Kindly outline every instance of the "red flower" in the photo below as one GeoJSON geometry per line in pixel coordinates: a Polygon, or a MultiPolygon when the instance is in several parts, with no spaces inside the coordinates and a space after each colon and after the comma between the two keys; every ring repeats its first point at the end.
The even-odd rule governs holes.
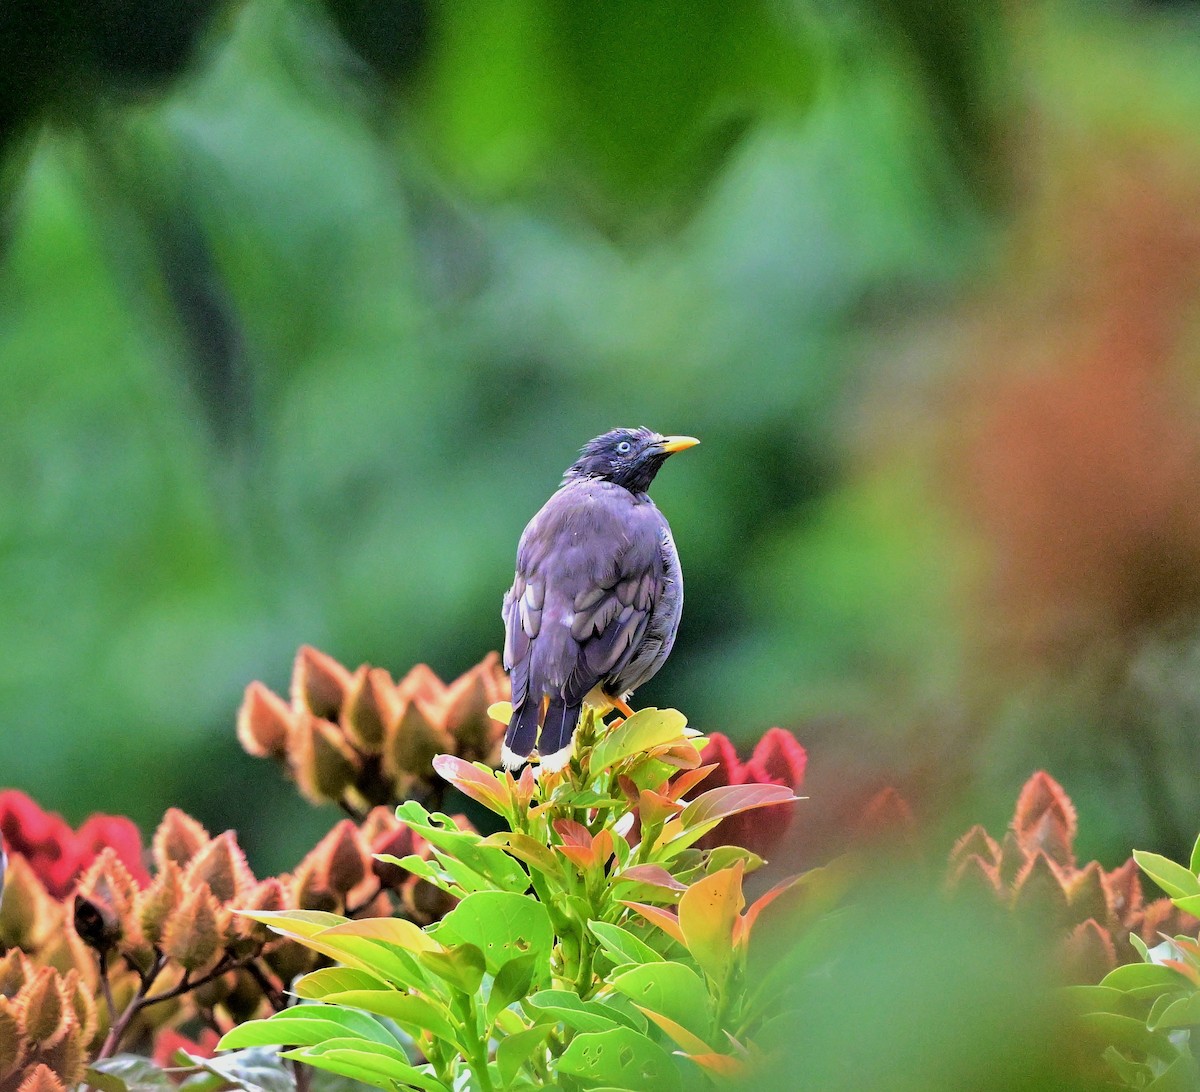
{"type": "Polygon", "coordinates": [[[142,841],[137,827],[127,818],[97,814],[88,818],[76,833],[59,814],[44,811],[23,792],[3,789],[0,793],[0,835],[10,853],[23,856],[52,896],[61,900],[69,894],[77,878],[104,848],[112,847],[140,886],[147,886],[151,881],[142,861],[142,841]]]}
{"type": "MultiPolygon", "coordinates": [[[[791,733],[776,727],[768,730],[760,740],[746,764],[741,762],[731,741],[721,733],[711,733],[701,756],[701,764],[718,764],[702,785],[704,789],[729,785],[756,784],[780,784],[796,790],[802,785],[807,759],[806,751],[791,733]]],[[[734,815],[726,819],[698,843],[703,849],[725,844],[739,845],[765,857],[785,833],[792,820],[795,804],[788,802],[734,815]]]]}
{"type": "Polygon", "coordinates": [[[176,1052],[182,1050],[195,1057],[204,1058],[213,1058],[216,1053],[216,1047],[220,1037],[214,1030],[206,1028],[200,1033],[199,1042],[190,1039],[174,1029],[167,1028],[160,1031],[155,1040],[152,1061],[161,1068],[168,1068],[178,1064],[175,1059],[176,1052]]]}

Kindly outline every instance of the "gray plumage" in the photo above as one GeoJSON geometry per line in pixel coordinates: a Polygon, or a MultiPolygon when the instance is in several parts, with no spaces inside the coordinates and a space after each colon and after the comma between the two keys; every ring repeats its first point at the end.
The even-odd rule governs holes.
{"type": "Polygon", "coordinates": [[[519,542],[515,579],[504,600],[503,615],[506,632],[504,662],[511,675],[513,712],[506,734],[503,756],[506,767],[520,765],[536,748],[546,769],[560,768],[567,760],[584,701],[598,686],[604,697],[624,699],[659,670],[672,650],[684,605],[682,571],[668,523],[646,492],[658,469],[671,453],[697,443],[689,437],[663,437],[646,429],[618,429],[592,440],[565,475],[563,484],[528,524],[519,542]]]}

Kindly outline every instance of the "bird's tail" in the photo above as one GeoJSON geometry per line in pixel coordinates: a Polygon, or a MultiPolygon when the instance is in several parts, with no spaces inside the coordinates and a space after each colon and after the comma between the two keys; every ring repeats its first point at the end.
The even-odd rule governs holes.
{"type": "Polygon", "coordinates": [[[561,771],[572,755],[574,735],[579,723],[582,706],[579,702],[569,703],[558,697],[551,697],[538,743],[541,768],[549,772],[561,771]]]}
{"type": "Polygon", "coordinates": [[[521,705],[514,709],[507,728],[501,754],[502,765],[507,769],[514,769],[524,764],[532,753],[537,741],[539,718],[542,701],[528,694],[526,699],[521,705]]]}

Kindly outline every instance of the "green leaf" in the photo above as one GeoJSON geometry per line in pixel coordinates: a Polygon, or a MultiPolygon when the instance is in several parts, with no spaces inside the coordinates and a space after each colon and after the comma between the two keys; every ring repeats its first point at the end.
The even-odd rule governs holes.
{"type": "Polygon", "coordinates": [[[268,1018],[240,1024],[224,1035],[218,1044],[220,1050],[259,1046],[306,1046],[349,1034],[386,1046],[396,1046],[396,1039],[379,1022],[362,1013],[322,1004],[304,1004],[275,1014],[268,1018]]]}
{"type": "Polygon", "coordinates": [[[606,1031],[576,1035],[559,1059],[559,1071],[588,1080],[607,1083],[626,1089],[653,1089],[657,1092],[670,1092],[681,1087],[680,1073],[670,1055],[645,1035],[623,1027],[606,1031]]]}
{"type": "Polygon", "coordinates": [[[1129,1015],[1127,1011],[1130,1005],[1129,996],[1121,990],[1101,985],[1073,985],[1063,988],[1062,994],[1067,1000],[1072,1011],[1077,1013],[1098,1012],[1108,1012],[1129,1015]]]}
{"type": "Polygon", "coordinates": [[[1171,898],[1173,903],[1180,910],[1193,916],[1200,916],[1200,895],[1180,897],[1171,898]]]}
{"type": "Polygon", "coordinates": [[[549,1020],[560,1022],[577,1032],[596,1032],[621,1027],[637,1030],[635,1018],[626,1010],[596,1001],[584,1001],[571,991],[551,989],[542,991],[524,999],[522,1005],[531,1018],[540,1023],[549,1020]]]}
{"type": "Polygon", "coordinates": [[[121,1054],[92,1064],[88,1069],[88,1081],[103,1092],[174,1092],[174,1085],[163,1071],[147,1058],[128,1054],[121,1054]]]}
{"type": "Polygon", "coordinates": [[[422,964],[442,979],[468,995],[474,995],[479,989],[486,971],[485,957],[477,946],[465,943],[449,946],[445,952],[426,952],[419,957],[422,964]]]}
{"type": "Polygon", "coordinates": [[[328,1003],[360,1009],[389,1018],[415,1035],[428,1031],[446,1040],[460,1042],[460,1032],[449,1011],[441,1005],[418,995],[390,990],[351,990],[327,994],[325,999],[328,1003]]]}
{"type": "Polygon", "coordinates": [[[483,952],[488,972],[494,975],[509,961],[527,953],[534,957],[536,973],[540,981],[547,973],[554,936],[549,916],[545,906],[533,898],[508,892],[488,891],[469,895],[445,916],[434,932],[436,939],[446,944],[465,943],[473,944],[483,952]]]}
{"type": "Polygon", "coordinates": [[[501,967],[494,979],[487,1007],[487,1018],[489,1023],[495,1020],[501,1011],[527,996],[533,979],[537,958],[534,954],[529,953],[510,960],[501,967]]]}
{"type": "Polygon", "coordinates": [[[308,1065],[365,1081],[381,1088],[391,1090],[397,1082],[429,1092],[448,1092],[445,1085],[428,1073],[412,1064],[402,1050],[388,1048],[379,1044],[350,1039],[332,1039],[321,1044],[284,1052],[281,1057],[303,1061],[308,1065]]]}
{"type": "Polygon", "coordinates": [[[588,921],[588,928],[599,940],[606,954],[619,966],[630,963],[645,964],[662,961],[664,957],[629,931],[619,926],[604,922],[588,921]]]}
{"type": "Polygon", "coordinates": [[[1141,1020],[1110,1013],[1087,1013],[1077,1018],[1081,1026],[1098,1035],[1101,1040],[1113,1045],[1125,1047],[1156,1056],[1168,1062],[1174,1059],[1176,1051],[1166,1036],[1150,1032],[1141,1020]]]}
{"type": "Polygon", "coordinates": [[[709,874],[732,866],[739,860],[744,862],[746,874],[752,872],[762,867],[766,863],[762,857],[743,847],[733,845],[715,846],[709,851],[706,870],[709,874]]]}
{"type": "Polygon", "coordinates": [[[1185,867],[1161,855],[1134,849],[1133,856],[1140,868],[1161,888],[1173,898],[1182,898],[1200,894],[1200,880],[1185,867]]]}
{"type": "Polygon", "coordinates": [[[1194,1092],[1200,1083],[1200,1070],[1195,1059],[1189,1054],[1182,1053],[1146,1086],[1146,1092],[1194,1092]]]}
{"type": "Polygon", "coordinates": [[[639,1006],[667,1017],[702,1039],[708,1034],[711,1020],[709,998],[704,981],[691,968],[677,962],[659,962],[634,967],[615,976],[611,981],[612,988],[639,1006]]]}
{"type": "Polygon", "coordinates": [[[1200,873],[1200,836],[1198,836],[1193,846],[1189,861],[1189,869],[1194,874],[1200,873]]]}
{"type": "Polygon", "coordinates": [[[397,985],[408,987],[423,985],[425,980],[410,953],[393,944],[386,944],[358,935],[349,935],[333,930],[352,923],[340,916],[318,912],[286,911],[245,915],[267,924],[276,931],[332,959],[383,978],[397,985]]]}
{"type": "Polygon", "coordinates": [[[298,938],[310,937],[328,928],[345,923],[348,919],[342,916],[322,911],[288,910],[282,911],[239,911],[233,911],[238,915],[250,918],[288,935],[298,938]]]}
{"type": "Polygon", "coordinates": [[[1200,992],[1196,992],[1172,1000],[1156,1018],[1147,1020],[1147,1025],[1152,1031],[1161,1028],[1176,1028],[1189,1027],[1200,1024],[1200,992]]]}
{"type": "Polygon", "coordinates": [[[496,1053],[497,1063],[504,1086],[509,1087],[514,1083],[521,1068],[546,1041],[553,1028],[547,1024],[541,1024],[506,1037],[499,1042],[496,1053]]]}
{"type": "Polygon", "coordinates": [[[373,990],[386,988],[386,981],[366,971],[339,966],[320,969],[305,975],[296,981],[292,991],[297,997],[308,1000],[321,1000],[326,994],[355,990],[373,990]]]}
{"type": "Polygon", "coordinates": [[[188,1054],[187,1058],[191,1064],[244,1092],[294,1092],[296,1081],[276,1050],[269,1048],[251,1048],[214,1058],[203,1058],[188,1054]]]}
{"type": "Polygon", "coordinates": [[[397,818],[406,824],[439,851],[439,863],[468,890],[483,890],[494,888],[519,894],[527,890],[529,885],[528,875],[520,864],[499,847],[485,844],[479,833],[459,831],[451,818],[441,813],[430,814],[415,801],[409,801],[397,808],[397,818]]]}
{"type": "Polygon", "coordinates": [[[1178,989],[1188,984],[1185,977],[1172,968],[1156,964],[1128,964],[1116,968],[1105,976],[1099,985],[1128,992],[1135,990],[1148,988],[1163,989],[1178,989]]]}
{"type": "Polygon", "coordinates": [[[559,858],[540,842],[523,833],[503,831],[489,836],[484,844],[498,846],[527,865],[549,876],[557,878],[562,877],[562,869],[559,858]]]}
{"type": "Polygon", "coordinates": [[[593,774],[612,767],[624,759],[680,738],[687,723],[682,713],[672,709],[662,710],[651,708],[644,708],[636,712],[615,729],[607,733],[592,750],[589,760],[589,768],[593,774]]]}
{"type": "Polygon", "coordinates": [[[423,929],[411,921],[394,917],[377,917],[348,921],[319,933],[319,938],[327,941],[333,938],[356,937],[375,941],[413,953],[436,949],[437,944],[423,929]]]}

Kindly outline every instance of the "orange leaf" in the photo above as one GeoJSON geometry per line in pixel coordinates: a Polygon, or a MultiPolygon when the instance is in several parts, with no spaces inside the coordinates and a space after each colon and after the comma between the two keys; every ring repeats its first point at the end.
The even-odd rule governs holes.
{"type": "Polygon", "coordinates": [[[730,1055],[715,1053],[706,1054],[689,1054],[683,1055],[707,1071],[724,1077],[735,1078],[745,1076],[747,1072],[747,1066],[745,1062],[730,1055]]]}
{"type": "Polygon", "coordinates": [[[554,847],[557,852],[561,854],[582,870],[586,871],[595,866],[595,857],[592,849],[574,845],[563,845],[554,847]]]}
{"type": "Polygon", "coordinates": [[[650,864],[643,864],[630,867],[624,870],[616,877],[616,881],[631,881],[681,892],[688,890],[687,886],[679,881],[660,865],[650,864]]]}
{"type": "Polygon", "coordinates": [[[553,827],[563,841],[564,845],[581,847],[590,850],[593,843],[592,834],[581,824],[571,819],[561,818],[554,821],[553,827]]]}
{"type": "Polygon", "coordinates": [[[757,784],[716,787],[700,795],[685,808],[681,816],[684,827],[693,827],[712,822],[755,808],[794,801],[798,799],[790,788],[780,785],[757,784]]]}
{"type": "Polygon", "coordinates": [[[634,1007],[670,1036],[683,1051],[692,1052],[701,1056],[706,1056],[712,1052],[712,1048],[706,1043],[681,1025],[664,1015],[653,1010],[634,1003],[634,1007]]]}
{"type": "Polygon", "coordinates": [[[770,903],[796,885],[799,881],[800,876],[794,876],[778,883],[761,896],[750,906],[745,915],[739,918],[734,927],[734,945],[742,945],[747,942],[758,916],[770,903]]]}
{"type": "Polygon", "coordinates": [[[651,790],[645,790],[640,795],[638,802],[638,810],[642,823],[647,826],[655,826],[662,823],[671,816],[683,810],[681,806],[669,797],[651,790]]]}
{"type": "Polygon", "coordinates": [[[742,888],[744,861],[740,860],[730,867],[695,882],[682,897],[679,906],[679,923],[689,950],[701,967],[718,983],[723,983],[727,977],[734,958],[734,933],[739,914],[745,904],[742,888]]]}
{"type": "Polygon", "coordinates": [[[621,904],[633,910],[651,923],[657,926],[678,942],[686,947],[687,943],[680,925],[678,916],[673,912],[654,906],[642,903],[623,900],[618,900],[621,904]]]}
{"type": "Polygon", "coordinates": [[[670,798],[677,801],[683,797],[687,792],[705,779],[714,770],[718,768],[719,763],[709,763],[684,772],[679,775],[668,784],[666,795],[670,798]]]}
{"type": "Polygon", "coordinates": [[[504,786],[491,771],[448,754],[442,754],[435,757],[432,762],[433,768],[439,775],[469,797],[498,814],[505,815],[511,802],[504,786]]]}

